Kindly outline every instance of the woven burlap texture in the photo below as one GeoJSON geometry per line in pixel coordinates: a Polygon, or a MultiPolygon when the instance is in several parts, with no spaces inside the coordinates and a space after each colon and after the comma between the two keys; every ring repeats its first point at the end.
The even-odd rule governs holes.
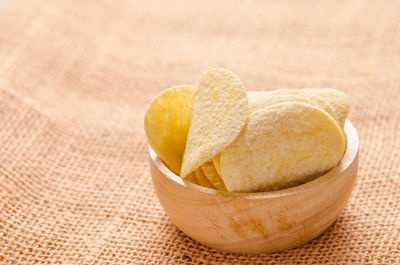
{"type": "Polygon", "coordinates": [[[170,1],[12,0],[0,16],[0,264],[126,264],[230,264],[355,263],[400,264],[400,12],[400,4],[395,1],[217,1],[213,0],[197,1],[174,0],[170,1]],[[348,93],[352,102],[350,118],[358,130],[361,143],[358,181],[350,201],[338,220],[322,235],[301,247],[273,254],[243,255],[222,252],[203,246],[180,232],[169,220],[156,198],[149,173],[147,143],[143,129],[143,116],[147,105],[158,92],[175,84],[194,84],[202,72],[214,66],[229,68],[242,79],[248,90],[267,90],[283,88],[326,87],[338,88],[348,93]]]}

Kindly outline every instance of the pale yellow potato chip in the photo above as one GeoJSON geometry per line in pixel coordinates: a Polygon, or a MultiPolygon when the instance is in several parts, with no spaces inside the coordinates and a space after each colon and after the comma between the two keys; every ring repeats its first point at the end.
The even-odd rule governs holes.
{"type": "Polygon", "coordinates": [[[211,159],[232,143],[244,127],[248,114],[248,101],[246,92],[242,83],[234,74],[227,70],[218,68],[209,70],[202,75],[197,85],[197,89],[194,98],[190,127],[186,143],[186,148],[184,154],[181,171],[181,177],[185,178],[190,173],[211,159]]]}
{"type": "Polygon", "coordinates": [[[310,100],[315,101],[314,104],[311,102],[306,102],[320,107],[333,116],[339,123],[343,129],[350,107],[349,97],[343,92],[339,90],[335,89],[327,88],[307,88],[305,89],[286,89],[276,90],[265,92],[248,92],[250,110],[255,109],[252,106],[252,101],[256,101],[253,105],[256,106],[262,102],[259,98],[266,94],[271,93],[278,95],[295,95],[309,98],[310,100]]]}
{"type": "Polygon", "coordinates": [[[245,127],[234,142],[221,153],[220,162],[221,177],[228,191],[249,192],[276,189],[282,187],[286,187],[291,183],[298,183],[312,175],[324,172],[335,166],[341,159],[345,150],[345,141],[343,133],[337,122],[326,112],[319,108],[306,103],[291,102],[289,103],[280,103],[253,113],[248,119],[245,127]]]}
{"type": "MultiPolygon", "coordinates": [[[[204,173],[200,168],[194,170],[194,173],[196,177],[198,185],[202,185],[201,186],[213,189],[215,189],[215,188],[212,184],[208,179],[204,173]]],[[[185,179],[186,181],[186,178],[185,179]]]]}
{"type": "Polygon", "coordinates": [[[322,98],[331,105],[337,115],[340,126],[343,128],[350,109],[350,101],[348,96],[343,92],[339,90],[330,88],[307,88],[309,89],[304,89],[304,90],[316,95],[320,96],[322,98]]]}
{"type": "Polygon", "coordinates": [[[223,181],[217,172],[212,161],[209,161],[201,166],[201,170],[202,170],[204,174],[212,185],[217,189],[222,191],[226,191],[226,188],[224,183],[223,182],[223,181]]]}
{"type": "Polygon", "coordinates": [[[253,113],[259,110],[277,103],[294,102],[302,102],[310,104],[321,108],[331,115],[333,118],[339,122],[339,120],[335,111],[331,104],[325,100],[320,96],[304,89],[281,89],[277,90],[262,92],[248,92],[249,106],[249,112],[253,113]]]}
{"type": "Polygon", "coordinates": [[[155,152],[171,171],[179,175],[188,132],[190,124],[190,120],[193,98],[196,90],[194,86],[186,85],[172,87],[163,91],[153,99],[145,114],[144,127],[149,144],[155,152]]]}
{"type": "Polygon", "coordinates": [[[262,109],[278,103],[291,102],[306,102],[311,101],[305,97],[301,95],[283,94],[279,94],[275,93],[272,91],[259,91],[261,92],[253,91],[255,92],[249,91],[248,93],[247,91],[249,103],[249,112],[250,114],[262,109]]]}

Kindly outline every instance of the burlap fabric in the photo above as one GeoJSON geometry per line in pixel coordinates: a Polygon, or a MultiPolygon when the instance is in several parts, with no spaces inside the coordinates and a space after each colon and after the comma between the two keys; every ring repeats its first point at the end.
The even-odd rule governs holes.
{"type": "Polygon", "coordinates": [[[157,264],[226,264],[357,263],[400,264],[400,46],[400,3],[395,1],[217,1],[213,0],[199,1],[116,1],[12,0],[0,17],[0,264],[106,264],[110,263],[157,264]],[[361,141],[359,179],[351,200],[339,219],[322,235],[302,247],[278,253],[258,255],[241,255],[222,252],[203,246],[185,235],[174,226],[163,211],[153,191],[147,161],[147,144],[142,125],[145,108],[155,94],[163,89],[178,84],[193,84],[204,70],[217,66],[225,67],[236,73],[250,90],[309,87],[332,87],[341,89],[348,93],[352,101],[350,118],[358,129],[361,141]]]}

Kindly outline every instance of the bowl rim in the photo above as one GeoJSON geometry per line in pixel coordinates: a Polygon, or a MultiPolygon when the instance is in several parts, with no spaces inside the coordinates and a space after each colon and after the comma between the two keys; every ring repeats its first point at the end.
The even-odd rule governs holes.
{"type": "Polygon", "coordinates": [[[150,146],[149,147],[150,160],[163,175],[170,180],[183,187],[195,190],[199,192],[211,195],[221,195],[225,197],[256,198],[269,198],[293,195],[300,192],[304,192],[314,187],[330,181],[339,176],[349,168],[358,157],[359,143],[359,137],[356,128],[347,118],[346,120],[344,130],[347,145],[345,153],[342,159],[337,166],[333,168],[323,175],[303,184],[288,188],[273,191],[257,192],[235,192],[221,191],[204,187],[184,180],[167,168],[167,166],[161,160],[150,146]]]}

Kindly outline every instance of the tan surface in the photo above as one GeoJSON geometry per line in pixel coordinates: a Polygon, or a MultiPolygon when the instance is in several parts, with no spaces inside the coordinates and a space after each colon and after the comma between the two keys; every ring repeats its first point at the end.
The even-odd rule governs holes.
{"type": "Polygon", "coordinates": [[[56,0],[28,1],[12,0],[0,17],[0,258],[3,263],[101,263],[208,263],[247,264],[259,262],[281,263],[400,263],[400,103],[400,26],[399,5],[392,1],[311,1],[307,2],[225,1],[205,0],[192,5],[190,1],[68,1],[56,0]],[[142,126],[145,107],[156,93],[172,85],[195,82],[202,71],[217,66],[230,69],[242,79],[248,90],[305,87],[332,87],[346,90],[352,101],[350,118],[358,130],[361,142],[359,180],[350,202],[336,223],[322,235],[304,246],[280,253],[252,256],[223,253],[203,246],[184,235],[168,219],[154,195],[148,167],[146,142],[142,126]]]}

